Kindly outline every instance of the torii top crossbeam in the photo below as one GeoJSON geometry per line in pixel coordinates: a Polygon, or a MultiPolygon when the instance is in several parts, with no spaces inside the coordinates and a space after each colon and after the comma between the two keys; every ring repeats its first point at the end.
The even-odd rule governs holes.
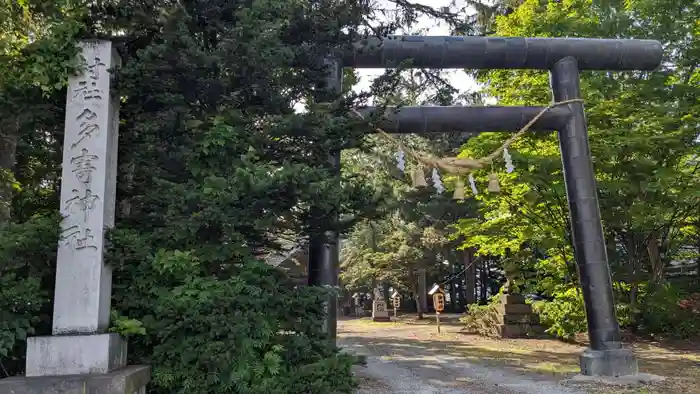
{"type": "Polygon", "coordinates": [[[486,37],[470,36],[388,36],[384,38],[371,37],[356,43],[354,49],[338,55],[342,58],[344,67],[359,68],[395,68],[401,65],[410,68],[503,69],[533,69],[548,70],[558,61],[569,56],[577,59],[579,70],[633,70],[648,71],[656,69],[661,63],[663,52],[661,43],[654,40],[559,38],[486,37]],[[401,63],[409,60],[408,64],[401,63]]]}

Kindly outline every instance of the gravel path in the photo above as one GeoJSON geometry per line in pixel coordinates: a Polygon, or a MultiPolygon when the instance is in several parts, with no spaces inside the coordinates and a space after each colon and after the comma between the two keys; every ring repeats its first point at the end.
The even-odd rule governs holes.
{"type": "MultiPolygon", "coordinates": [[[[361,334],[351,333],[339,334],[338,344],[350,353],[365,355],[367,359],[367,367],[357,367],[356,373],[363,383],[357,394],[412,394],[417,393],[438,394],[582,394],[583,392],[561,385],[557,382],[522,375],[502,369],[479,365],[466,361],[457,354],[436,354],[435,350],[418,343],[409,345],[397,341],[393,344],[391,339],[374,330],[368,330],[361,334]]],[[[395,328],[392,332],[396,334],[395,328]]]]}

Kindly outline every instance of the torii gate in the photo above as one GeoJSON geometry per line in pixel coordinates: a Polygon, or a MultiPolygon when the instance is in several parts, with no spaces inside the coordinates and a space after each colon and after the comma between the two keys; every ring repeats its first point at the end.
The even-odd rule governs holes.
{"type": "MultiPolygon", "coordinates": [[[[576,38],[463,37],[391,36],[384,38],[370,38],[356,44],[353,51],[335,53],[324,61],[330,67],[325,92],[333,101],[340,92],[342,68],[395,68],[399,66],[415,68],[498,69],[526,69],[549,70],[554,102],[581,98],[579,74],[581,70],[627,70],[652,71],[661,64],[663,50],[660,42],[651,40],[592,39],[576,38]]],[[[530,129],[534,131],[557,131],[559,137],[575,258],[579,271],[587,319],[590,345],[580,357],[581,372],[585,375],[602,376],[630,375],[638,371],[637,362],[632,351],[622,348],[619,325],[615,315],[612,285],[598,202],[595,178],[589,147],[587,125],[582,102],[575,102],[548,110],[530,129]]],[[[517,132],[545,107],[495,107],[404,107],[383,120],[381,126],[389,133],[467,132],[474,133],[492,131],[517,132]]],[[[309,271],[309,285],[338,286],[338,234],[320,228],[318,233],[310,236],[309,271]]],[[[329,302],[326,330],[335,338],[337,324],[337,303],[329,302]]],[[[331,154],[330,165],[339,172],[340,153],[331,154]]]]}

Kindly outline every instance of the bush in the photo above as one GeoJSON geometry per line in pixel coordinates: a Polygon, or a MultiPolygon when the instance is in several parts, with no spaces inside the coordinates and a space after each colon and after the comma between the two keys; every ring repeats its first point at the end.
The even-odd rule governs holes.
{"type": "Polygon", "coordinates": [[[11,223],[0,232],[0,364],[0,378],[21,374],[24,369],[26,338],[31,335],[45,335],[51,333],[53,285],[54,284],[56,247],[58,243],[59,215],[50,216],[35,216],[23,223],[11,223]]]}
{"type": "Polygon", "coordinates": [[[465,324],[465,332],[488,336],[488,332],[485,332],[492,324],[490,317],[493,309],[492,304],[483,305],[475,304],[469,304],[467,314],[459,319],[461,323],[465,324]]]}
{"type": "Polygon", "coordinates": [[[694,337],[700,334],[700,293],[691,293],[671,284],[664,284],[650,291],[641,303],[639,319],[639,329],[645,333],[667,335],[675,338],[682,339],[694,337]]]}
{"type": "Polygon", "coordinates": [[[587,326],[583,298],[577,288],[570,288],[562,292],[554,293],[554,301],[538,301],[533,303],[533,311],[539,315],[541,323],[548,326],[546,332],[560,338],[567,340],[573,339],[576,334],[586,332],[587,326]]]}
{"type": "MultiPolygon", "coordinates": [[[[130,345],[132,362],[151,364],[154,370],[150,393],[157,394],[255,394],[259,393],[278,394],[303,393],[307,394],[351,393],[356,386],[350,369],[354,360],[348,356],[342,356],[323,331],[324,313],[321,300],[328,298],[327,290],[309,287],[298,287],[281,271],[256,260],[233,265],[225,277],[204,276],[199,270],[203,262],[192,252],[162,250],[136,266],[123,266],[116,278],[115,307],[129,315],[130,319],[120,318],[114,330],[128,329],[132,336],[130,345]]],[[[113,237],[116,243],[125,239],[123,233],[113,237]]],[[[125,244],[122,253],[129,251],[125,244]]]]}

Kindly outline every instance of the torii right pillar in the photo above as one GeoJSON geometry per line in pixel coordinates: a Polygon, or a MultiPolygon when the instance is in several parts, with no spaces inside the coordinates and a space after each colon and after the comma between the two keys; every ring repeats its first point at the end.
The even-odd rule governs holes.
{"type": "MultiPolygon", "coordinates": [[[[590,345],[580,357],[581,374],[591,376],[620,376],[638,373],[637,362],[631,350],[622,348],[619,325],[615,313],[611,277],[601,220],[594,169],[591,161],[586,120],[582,101],[568,105],[572,112],[564,127],[558,132],[570,218],[573,247],[576,261],[579,266],[580,279],[586,312],[590,345]]],[[[568,57],[556,62],[550,71],[551,85],[555,102],[581,98],[578,61],[574,58],[568,57]]]]}
{"type": "MultiPolygon", "coordinates": [[[[627,70],[650,71],[660,66],[663,53],[661,43],[653,40],[640,40],[561,38],[483,37],[441,37],[391,36],[386,38],[370,38],[358,43],[354,50],[344,53],[343,64],[353,68],[406,67],[404,61],[410,60],[409,67],[418,68],[495,69],[536,69],[549,71],[555,102],[580,98],[579,70],[627,70]]],[[[575,102],[562,109],[561,114],[550,114],[553,124],[557,124],[563,165],[575,259],[578,266],[587,319],[590,345],[580,357],[581,374],[591,376],[617,376],[632,375],[638,372],[637,360],[631,350],[622,348],[620,329],[615,313],[612,285],[597,196],[597,189],[588,140],[588,134],[583,104],[575,102]]],[[[499,127],[527,120],[514,118],[511,112],[509,117],[488,124],[495,129],[475,131],[500,131],[499,127]]],[[[462,117],[466,127],[472,120],[462,117]]],[[[487,126],[486,122],[478,122],[480,126],[487,126]]],[[[503,111],[497,108],[490,112],[503,111]]]]}

